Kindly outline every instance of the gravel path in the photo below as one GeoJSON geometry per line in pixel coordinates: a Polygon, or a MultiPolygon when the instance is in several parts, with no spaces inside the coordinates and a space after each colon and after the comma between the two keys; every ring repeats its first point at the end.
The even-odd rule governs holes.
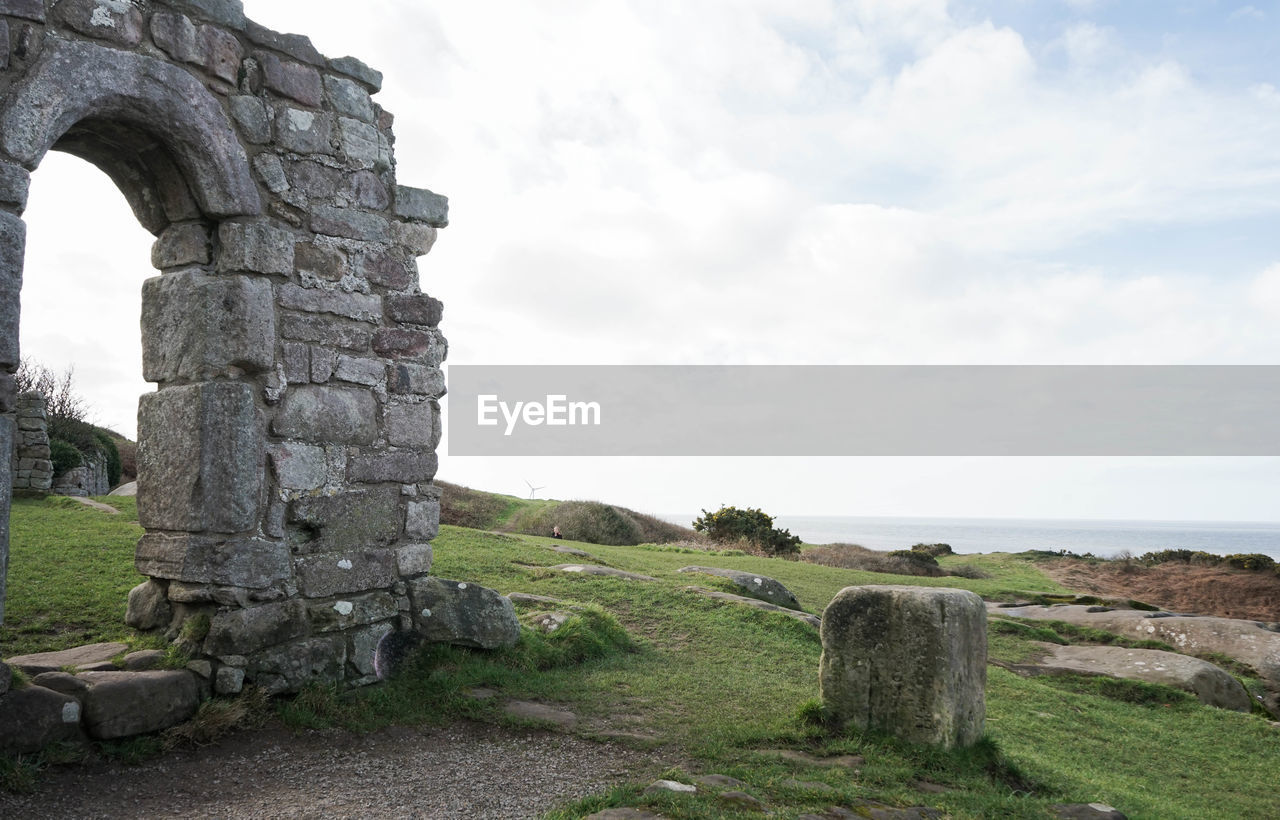
{"type": "Polygon", "coordinates": [[[522,818],[535,817],[561,803],[591,794],[623,781],[650,779],[664,767],[678,763],[671,752],[642,751],[541,731],[515,731],[479,724],[462,723],[446,728],[417,729],[394,727],[364,736],[335,731],[295,733],[279,728],[240,733],[213,747],[175,752],[137,767],[102,762],[46,770],[34,795],[0,794],[0,818],[216,817],[221,818],[522,818]]]}

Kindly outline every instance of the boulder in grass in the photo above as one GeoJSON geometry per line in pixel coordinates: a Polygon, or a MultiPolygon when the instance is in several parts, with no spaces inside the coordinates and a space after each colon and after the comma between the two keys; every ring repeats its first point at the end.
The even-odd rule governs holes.
{"type": "Polygon", "coordinates": [[[721,577],[730,580],[747,595],[773,604],[799,611],[801,607],[796,597],[781,583],[770,577],[744,571],[697,566],[688,566],[677,571],[684,573],[694,572],[721,577]]]}
{"type": "Polygon", "coordinates": [[[83,698],[85,727],[91,736],[103,740],[120,738],[162,730],[186,721],[195,714],[201,699],[200,687],[193,674],[185,670],[131,672],[87,672],[77,676],[90,686],[83,698]]]}
{"type": "Polygon", "coordinates": [[[513,646],[519,639],[520,625],[511,600],[494,591],[474,584],[424,576],[409,583],[409,590],[413,611],[414,630],[426,641],[447,643],[489,649],[513,646]]]}

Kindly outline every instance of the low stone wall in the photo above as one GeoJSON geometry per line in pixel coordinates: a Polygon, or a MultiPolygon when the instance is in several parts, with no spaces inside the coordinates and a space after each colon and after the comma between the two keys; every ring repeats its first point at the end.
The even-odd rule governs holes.
{"type": "Polygon", "coordinates": [[[15,410],[16,430],[14,438],[13,467],[13,489],[20,490],[49,491],[52,485],[53,469],[47,423],[46,400],[41,394],[34,392],[25,392],[18,397],[15,410]]]}
{"type": "Polygon", "coordinates": [[[56,495],[86,497],[107,495],[111,489],[107,474],[106,459],[100,456],[86,458],[82,466],[67,471],[58,477],[50,492],[56,495]]]}

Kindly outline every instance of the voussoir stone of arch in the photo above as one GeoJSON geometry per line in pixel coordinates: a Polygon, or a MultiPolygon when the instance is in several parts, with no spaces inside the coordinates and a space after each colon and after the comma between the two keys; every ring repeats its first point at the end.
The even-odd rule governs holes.
{"type": "Polygon", "coordinates": [[[4,151],[28,168],[35,168],[46,153],[74,124],[90,118],[129,123],[163,141],[192,185],[194,196],[205,214],[217,217],[260,214],[262,205],[245,154],[221,105],[199,80],[189,72],[157,58],[50,36],[36,63],[10,95],[0,119],[0,143],[4,151]]]}

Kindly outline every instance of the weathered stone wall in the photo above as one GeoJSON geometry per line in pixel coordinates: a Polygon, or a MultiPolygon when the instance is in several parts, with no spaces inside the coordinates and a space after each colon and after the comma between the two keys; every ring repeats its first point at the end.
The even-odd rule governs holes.
{"type": "MultiPolygon", "coordinates": [[[[236,0],[0,0],[0,414],[12,414],[28,177],[49,149],[64,150],[99,166],[122,190],[140,222],[157,236],[151,262],[162,273],[143,285],[143,375],[158,386],[139,403],[139,519],[147,532],[136,550],[138,570],[152,579],[139,601],[162,601],[173,637],[196,615],[208,616],[208,631],[188,625],[184,639],[233,692],[245,679],[275,691],[293,690],[311,680],[372,681],[377,641],[391,631],[412,628],[409,582],[428,573],[440,509],[432,481],[447,344],[439,330],[441,303],[419,291],[416,257],[426,254],[447,222],[447,200],[426,190],[398,186],[391,115],[372,100],[382,76],[354,58],[326,59],[303,36],[275,33],[248,20],[236,0]]],[[[0,416],[0,438],[12,438],[13,415],[0,416]]],[[[130,612],[132,621],[155,620],[156,612],[130,612]]]]}
{"type": "Polygon", "coordinates": [[[17,397],[15,417],[16,430],[13,451],[13,476],[12,485],[15,490],[47,491],[52,487],[53,469],[47,423],[46,399],[37,392],[26,392],[17,397]]]}

